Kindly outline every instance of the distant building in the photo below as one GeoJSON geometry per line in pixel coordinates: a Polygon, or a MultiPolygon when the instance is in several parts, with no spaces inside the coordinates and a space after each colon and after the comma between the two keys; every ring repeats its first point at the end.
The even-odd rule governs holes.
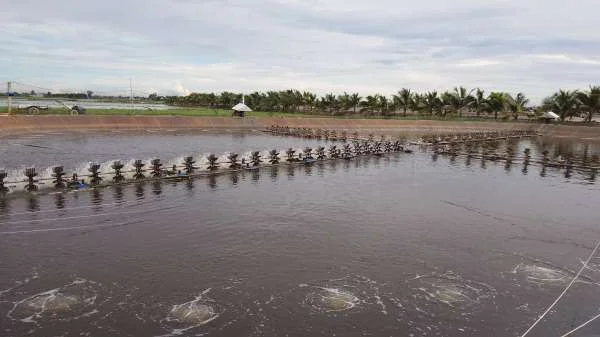
{"type": "Polygon", "coordinates": [[[547,120],[557,120],[561,117],[555,113],[551,111],[547,111],[543,113],[543,118],[547,120]]]}
{"type": "Polygon", "coordinates": [[[252,110],[243,102],[236,104],[232,109],[233,111],[232,116],[239,117],[244,117],[246,112],[251,112],[252,110]]]}

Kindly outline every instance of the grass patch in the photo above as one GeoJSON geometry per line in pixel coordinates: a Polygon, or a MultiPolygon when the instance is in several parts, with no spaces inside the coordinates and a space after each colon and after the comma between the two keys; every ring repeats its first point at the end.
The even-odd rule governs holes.
{"type": "MultiPolygon", "coordinates": [[[[127,115],[150,116],[176,116],[221,117],[232,117],[232,111],[224,109],[196,108],[178,108],[176,109],[154,110],[141,110],[119,109],[90,109],[86,110],[86,114],[93,115],[127,115]]],[[[278,112],[270,112],[254,111],[246,115],[250,117],[311,117],[311,115],[301,114],[294,114],[278,112]]]]}
{"type": "MultiPolygon", "coordinates": [[[[174,109],[154,110],[148,110],[114,109],[86,109],[85,115],[98,115],[121,116],[176,116],[221,117],[231,117],[232,113],[231,110],[202,108],[178,108],[174,109]]],[[[314,117],[314,115],[284,113],[280,112],[268,112],[255,111],[247,115],[253,117],[314,117]]],[[[47,110],[42,110],[37,114],[42,115],[70,115],[70,111],[62,108],[51,108],[47,110]]],[[[26,115],[26,113],[13,110],[13,114],[26,115]]],[[[7,112],[7,108],[3,107],[0,111],[4,110],[4,114],[7,112]]]]}
{"type": "MultiPolygon", "coordinates": [[[[274,112],[253,111],[247,114],[248,117],[261,117],[314,118],[361,119],[411,120],[457,121],[474,122],[505,122],[536,123],[533,121],[529,121],[525,119],[520,119],[516,121],[511,118],[507,119],[498,118],[496,121],[490,116],[484,116],[478,117],[469,115],[460,117],[456,115],[451,115],[443,116],[424,114],[408,114],[406,117],[401,114],[388,115],[384,116],[378,115],[357,114],[341,115],[332,115],[328,113],[317,113],[313,114],[274,112]]],[[[231,117],[231,110],[225,109],[215,109],[199,107],[192,108],[179,108],[159,110],[125,109],[121,108],[103,109],[86,109],[86,115],[109,116],[183,116],[206,117],[231,117]]],[[[63,108],[54,107],[47,110],[41,110],[38,115],[70,115],[70,111],[63,108]]],[[[13,114],[26,115],[25,112],[13,109],[13,114]]],[[[0,108],[0,114],[8,112],[8,108],[4,106],[0,108]]]]}

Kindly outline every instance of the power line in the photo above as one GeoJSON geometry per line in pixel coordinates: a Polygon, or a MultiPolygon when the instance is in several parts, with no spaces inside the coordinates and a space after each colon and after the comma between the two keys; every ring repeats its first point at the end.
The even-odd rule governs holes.
{"type": "Polygon", "coordinates": [[[600,239],[596,245],[592,252],[581,268],[568,285],[563,291],[555,300],[544,312],[520,337],[525,337],[548,313],[560,300],[567,292],[579,277],[580,275],[587,266],[594,255],[600,246],[600,239]]]}
{"type": "Polygon", "coordinates": [[[598,314],[584,323],[566,333],[561,336],[562,337],[566,337],[577,331],[582,328],[586,326],[590,323],[599,318],[600,318],[600,314],[598,314]]]}

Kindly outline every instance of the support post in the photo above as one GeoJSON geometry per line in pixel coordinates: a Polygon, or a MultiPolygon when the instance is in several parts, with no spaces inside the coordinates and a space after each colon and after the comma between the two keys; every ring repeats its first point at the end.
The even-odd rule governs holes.
{"type": "Polygon", "coordinates": [[[12,83],[13,82],[9,81],[7,83],[7,101],[8,99],[7,105],[8,111],[8,115],[11,115],[12,111],[12,83]]]}

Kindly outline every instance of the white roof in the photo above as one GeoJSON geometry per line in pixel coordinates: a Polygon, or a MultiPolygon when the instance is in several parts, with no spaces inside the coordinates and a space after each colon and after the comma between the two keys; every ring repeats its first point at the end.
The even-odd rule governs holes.
{"type": "Polygon", "coordinates": [[[232,106],[232,110],[236,111],[249,112],[253,110],[248,107],[248,106],[243,103],[239,103],[233,107],[232,106]]]}
{"type": "Polygon", "coordinates": [[[544,112],[543,117],[545,118],[556,119],[560,118],[558,117],[560,116],[555,113],[551,111],[548,111],[544,112]]]}

